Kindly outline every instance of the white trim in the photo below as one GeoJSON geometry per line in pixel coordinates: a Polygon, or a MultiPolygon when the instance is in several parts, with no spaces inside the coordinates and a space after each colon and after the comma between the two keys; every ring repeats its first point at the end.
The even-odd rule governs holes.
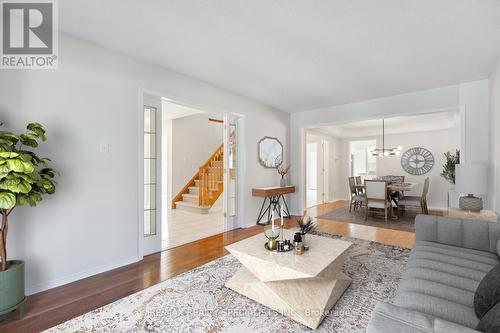
{"type": "Polygon", "coordinates": [[[46,282],[34,285],[26,286],[26,294],[31,295],[43,291],[67,284],[89,277],[105,272],[127,265],[140,261],[143,258],[140,256],[133,256],[128,258],[122,259],[112,262],[91,268],[77,273],[71,274],[46,282]]]}
{"type": "Polygon", "coordinates": [[[138,223],[137,228],[138,237],[137,248],[137,256],[143,259],[143,244],[144,208],[144,187],[143,183],[144,175],[144,109],[144,95],[145,91],[141,88],[139,88],[138,93],[138,110],[137,116],[138,130],[137,135],[138,139],[137,156],[138,169],[137,180],[137,192],[138,196],[137,211],[137,219],[138,223]]]}
{"type": "MultiPolygon", "coordinates": [[[[232,112],[219,108],[202,104],[159,91],[139,87],[138,90],[138,118],[138,157],[139,169],[137,181],[138,195],[138,219],[137,217],[138,225],[138,246],[137,250],[138,256],[142,259],[144,255],[143,224],[143,202],[144,202],[142,185],[143,177],[143,125],[143,98],[144,94],[156,96],[168,102],[205,111],[205,112],[222,114],[225,117],[232,115],[238,117],[238,124],[239,136],[243,140],[238,142],[238,150],[244,157],[245,153],[245,141],[241,132],[246,122],[246,116],[236,112],[232,112]]],[[[243,199],[244,189],[244,178],[238,176],[237,189],[237,205],[236,209],[237,213],[236,218],[235,228],[244,226],[244,203],[243,199]]],[[[157,184],[157,199],[161,198],[162,186],[161,182],[157,184]]],[[[239,166],[244,165],[243,157],[239,156],[238,160],[239,166]]],[[[162,211],[163,205],[159,205],[160,209],[157,209],[157,212],[162,211]]],[[[162,133],[161,129],[157,131],[161,137],[162,133]]],[[[161,142],[157,148],[161,151],[161,142]]],[[[244,172],[240,166],[239,168],[240,172],[244,172]]],[[[227,183],[222,185],[227,189],[227,183]]],[[[160,247],[159,251],[162,251],[160,241],[160,247]]],[[[161,219],[159,221],[161,230],[161,219]]],[[[161,172],[156,173],[161,175],[161,172]]]]}
{"type": "Polygon", "coordinates": [[[466,126],[467,124],[467,116],[466,107],[465,105],[461,105],[459,106],[460,126],[460,160],[461,163],[465,163],[467,159],[467,144],[466,146],[467,130],[466,126]]]}

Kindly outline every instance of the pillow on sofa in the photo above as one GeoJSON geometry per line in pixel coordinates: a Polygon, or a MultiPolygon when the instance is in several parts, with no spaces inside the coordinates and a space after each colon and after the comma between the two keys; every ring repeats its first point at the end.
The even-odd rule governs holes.
{"type": "Polygon", "coordinates": [[[497,242],[497,247],[496,245],[497,253],[500,257],[500,237],[497,242]]]}
{"type": "Polygon", "coordinates": [[[484,315],[481,319],[476,329],[477,330],[484,333],[496,333],[500,332],[500,301],[484,315]]]}
{"type": "Polygon", "coordinates": [[[487,273],[481,281],[475,293],[474,298],[474,309],[477,316],[480,319],[491,309],[500,301],[500,263],[487,273]]]}

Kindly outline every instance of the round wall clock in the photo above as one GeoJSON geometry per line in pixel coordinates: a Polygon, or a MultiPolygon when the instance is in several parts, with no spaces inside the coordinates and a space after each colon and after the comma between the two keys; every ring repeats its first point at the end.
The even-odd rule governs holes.
{"type": "Polygon", "coordinates": [[[424,148],[418,147],[413,147],[404,152],[401,157],[401,165],[404,170],[408,173],[414,175],[423,175],[429,172],[432,168],[435,162],[433,154],[428,150],[424,148]]]}

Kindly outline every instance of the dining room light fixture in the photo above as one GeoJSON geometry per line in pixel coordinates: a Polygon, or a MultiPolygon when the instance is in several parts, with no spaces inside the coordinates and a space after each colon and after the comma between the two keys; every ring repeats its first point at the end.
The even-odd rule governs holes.
{"type": "Polygon", "coordinates": [[[386,120],[382,119],[382,148],[371,148],[369,152],[371,156],[381,157],[388,156],[394,156],[401,155],[402,149],[404,149],[400,146],[393,148],[385,148],[385,121],[386,120]]]}

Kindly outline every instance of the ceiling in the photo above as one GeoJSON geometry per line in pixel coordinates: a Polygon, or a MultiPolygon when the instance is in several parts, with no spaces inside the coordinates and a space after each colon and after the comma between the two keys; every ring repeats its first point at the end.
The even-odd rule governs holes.
{"type": "MultiPolygon", "coordinates": [[[[385,134],[394,134],[447,129],[452,128],[458,128],[460,121],[458,112],[451,111],[445,112],[425,114],[413,116],[399,117],[394,117],[385,119],[385,134]]],[[[371,120],[324,126],[311,129],[311,133],[324,134],[339,138],[347,138],[362,137],[377,136],[382,134],[382,118],[375,120],[371,120]]]]}
{"type": "Polygon", "coordinates": [[[60,29],[64,32],[97,43],[126,54],[179,72],[289,112],[308,110],[447,85],[486,77],[500,55],[500,0],[471,1],[467,0],[314,0],[219,0],[215,1],[193,0],[72,0],[59,2],[60,14],[60,29]]]}
{"type": "Polygon", "coordinates": [[[201,113],[205,113],[205,112],[197,109],[170,102],[164,99],[162,101],[162,119],[166,120],[170,120],[189,116],[201,113]]]}

